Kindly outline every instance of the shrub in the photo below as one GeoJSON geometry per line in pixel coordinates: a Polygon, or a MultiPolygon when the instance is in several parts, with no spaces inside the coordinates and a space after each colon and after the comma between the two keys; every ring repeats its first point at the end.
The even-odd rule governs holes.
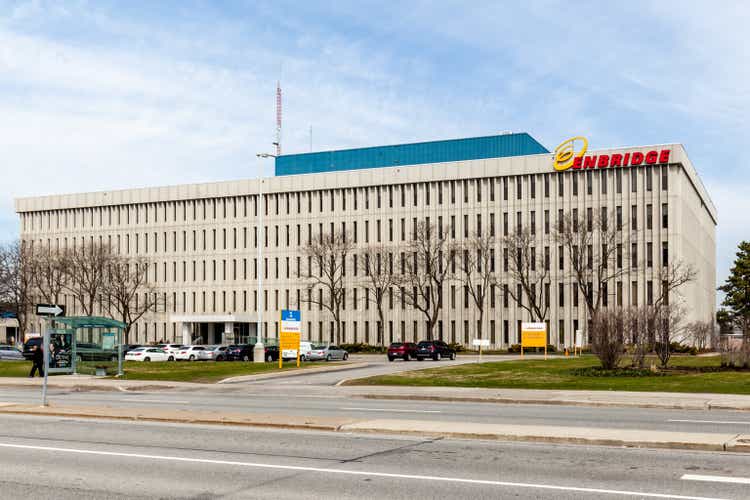
{"type": "Polygon", "coordinates": [[[463,344],[457,343],[448,343],[449,347],[457,353],[464,352],[466,351],[465,346],[464,348],[463,344]]]}
{"type": "Polygon", "coordinates": [[[362,343],[352,343],[350,344],[341,344],[340,347],[345,350],[349,353],[377,353],[381,354],[387,352],[387,348],[383,346],[376,346],[368,344],[362,343]]]}

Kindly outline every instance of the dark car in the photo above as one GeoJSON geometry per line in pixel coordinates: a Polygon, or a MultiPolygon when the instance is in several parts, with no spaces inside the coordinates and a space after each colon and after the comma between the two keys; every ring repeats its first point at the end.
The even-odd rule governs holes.
{"type": "Polygon", "coordinates": [[[392,362],[395,358],[401,358],[405,361],[408,361],[417,357],[418,345],[411,342],[406,342],[402,343],[398,342],[393,342],[388,348],[387,354],[388,360],[392,362]]]}
{"type": "MultiPolygon", "coordinates": [[[[246,344],[242,345],[231,345],[226,348],[226,361],[252,361],[254,357],[254,344],[246,344]]],[[[278,346],[270,346],[266,345],[264,348],[264,361],[277,361],[279,356],[279,351],[278,346]]]]}
{"type": "Polygon", "coordinates": [[[431,358],[436,361],[437,361],[443,358],[448,358],[452,360],[456,360],[456,353],[445,342],[437,340],[431,341],[423,341],[419,342],[416,354],[417,360],[421,361],[427,358],[431,358]]]}
{"type": "Polygon", "coordinates": [[[28,341],[24,344],[22,353],[24,358],[28,360],[32,359],[34,351],[40,346],[41,346],[43,341],[42,337],[36,337],[26,340],[28,341]]]}
{"type": "Polygon", "coordinates": [[[253,354],[254,344],[243,344],[239,345],[231,345],[227,347],[226,352],[226,361],[251,361],[253,358],[253,354]]]}

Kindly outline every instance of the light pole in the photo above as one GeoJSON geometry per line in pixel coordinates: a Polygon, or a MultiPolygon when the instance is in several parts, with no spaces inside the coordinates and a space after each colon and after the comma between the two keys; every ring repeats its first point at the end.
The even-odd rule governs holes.
{"type": "MultiPolygon", "coordinates": [[[[259,164],[259,182],[257,208],[257,221],[258,226],[257,233],[257,261],[256,270],[257,276],[258,298],[256,333],[257,338],[253,353],[255,362],[265,362],[265,353],[262,341],[262,313],[264,306],[263,294],[262,265],[263,225],[263,211],[264,207],[263,203],[263,178],[262,171],[259,164]]],[[[257,159],[276,158],[277,155],[266,153],[256,153],[257,159]]]]}

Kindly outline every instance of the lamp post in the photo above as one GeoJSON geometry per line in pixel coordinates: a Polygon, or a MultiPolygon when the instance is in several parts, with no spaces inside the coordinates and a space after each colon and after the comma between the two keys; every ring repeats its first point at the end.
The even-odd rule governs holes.
{"type": "MultiPolygon", "coordinates": [[[[263,293],[262,284],[263,286],[262,275],[262,262],[263,216],[263,180],[262,171],[259,166],[259,179],[258,200],[257,205],[258,209],[257,213],[258,235],[256,273],[257,271],[258,303],[256,331],[257,340],[254,349],[253,356],[254,362],[265,362],[265,352],[262,340],[262,313],[264,306],[263,293]]],[[[277,155],[266,153],[256,153],[257,159],[276,158],[277,155]]]]}

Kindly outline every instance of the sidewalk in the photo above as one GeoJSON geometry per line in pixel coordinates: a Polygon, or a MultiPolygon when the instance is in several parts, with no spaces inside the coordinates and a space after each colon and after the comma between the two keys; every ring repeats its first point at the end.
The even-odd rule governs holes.
{"type": "Polygon", "coordinates": [[[146,408],[124,408],[65,406],[54,405],[46,407],[9,403],[0,403],[0,414],[12,414],[158,422],[261,427],[281,429],[310,430],[335,432],[393,434],[472,439],[569,444],[678,449],[750,453],[750,434],[716,433],[692,433],[665,431],[651,431],[620,429],[599,429],[553,426],[513,425],[389,419],[374,419],[370,420],[326,417],[309,417],[278,415],[227,413],[220,412],[146,408]]]}

